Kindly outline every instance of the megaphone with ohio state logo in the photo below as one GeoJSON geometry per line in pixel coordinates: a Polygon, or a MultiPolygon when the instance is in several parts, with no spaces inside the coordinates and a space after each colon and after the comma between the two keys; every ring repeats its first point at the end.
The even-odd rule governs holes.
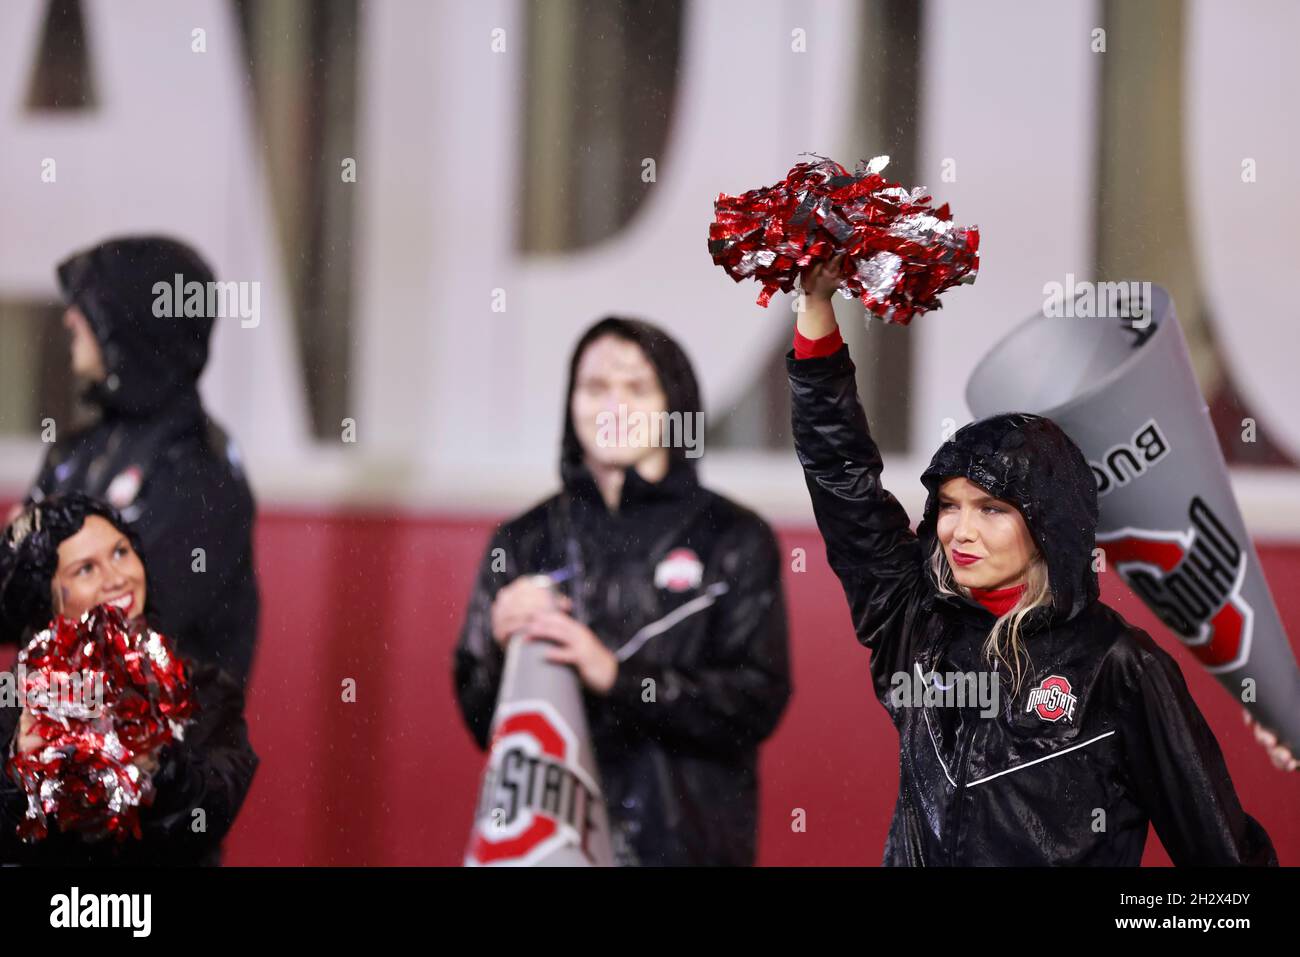
{"type": "Polygon", "coordinates": [[[1111,567],[1192,653],[1255,718],[1295,751],[1300,744],[1300,671],[1234,496],[1228,470],[1195,376],[1170,295],[1152,283],[1099,284],[1133,292],[1113,313],[1079,317],[1073,308],[1061,314],[1035,316],[1016,327],[981,360],[967,385],[967,401],[977,418],[1006,411],[1034,412],[1052,418],[1075,441],[1091,464],[1098,490],[1099,520],[1097,541],[1111,567]]]}
{"type": "MultiPolygon", "coordinates": [[[[515,634],[509,641],[492,729],[487,766],[483,775],[472,834],[465,861],[466,866],[612,866],[614,862],[610,831],[577,674],[572,667],[546,661],[547,645],[515,634]]],[[[538,576],[538,584],[552,584],[545,576],[538,576]]]]}

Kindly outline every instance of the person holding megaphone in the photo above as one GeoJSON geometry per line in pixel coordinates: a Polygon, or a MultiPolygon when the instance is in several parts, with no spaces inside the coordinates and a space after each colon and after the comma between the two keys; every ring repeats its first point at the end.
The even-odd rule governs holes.
{"type": "Polygon", "coordinates": [[[1265,830],[1241,808],[1218,745],[1172,658],[1145,633],[1102,602],[1093,557],[1098,511],[1095,481],[1080,449],[1051,419],[1026,413],[1001,414],[967,424],[939,448],[921,478],[928,492],[923,518],[915,532],[903,507],[881,484],[882,461],[857,395],[854,364],[836,326],[830,299],[844,277],[842,255],[803,274],[804,301],[787,364],[792,394],[793,436],[829,561],[844,588],[858,640],[870,650],[873,687],[900,735],[900,790],[884,853],[885,865],[1139,865],[1150,822],[1176,865],[1277,865],[1276,853],[1265,830]],[[991,707],[960,692],[975,686],[993,688],[991,707]]]}
{"type": "MultiPolygon", "coordinates": [[[[570,357],[557,493],[496,529],[481,562],[453,660],[454,687],[466,726],[479,746],[490,752],[503,735],[503,674],[524,668],[507,664],[514,637],[547,650],[542,664],[571,668],[578,680],[610,824],[613,862],[622,865],[753,865],[757,850],[760,744],[773,733],[792,693],[780,546],[769,525],[758,515],[702,485],[696,474],[703,409],[698,381],[685,351],[665,330],[641,320],[609,315],[584,331],[570,357]]],[[[545,808],[539,761],[551,772],[556,796],[568,771],[580,778],[587,769],[560,758],[572,724],[530,732],[535,745],[511,752],[513,763],[488,772],[499,795],[480,803],[488,821],[498,799],[502,821],[468,857],[480,863],[551,863],[544,853],[547,837],[572,821],[545,808]],[[536,826],[512,831],[525,818],[536,826]]]]}

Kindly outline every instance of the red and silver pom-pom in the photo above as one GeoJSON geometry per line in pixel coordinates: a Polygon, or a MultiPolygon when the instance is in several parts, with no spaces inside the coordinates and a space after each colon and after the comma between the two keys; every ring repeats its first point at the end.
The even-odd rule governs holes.
{"type": "Polygon", "coordinates": [[[791,292],[800,273],[841,253],[845,254],[842,293],[861,299],[869,312],[891,323],[908,324],[915,315],[940,307],[939,294],[954,285],[974,282],[978,271],[979,228],[956,225],[946,204],[934,210],[923,186],[909,190],[879,175],[890,159],[884,155],[859,164],[852,175],[832,160],[817,155],[817,161],[796,164],[782,182],[735,196],[720,194],[715,204],[715,219],[710,228],[709,249],[714,261],[737,281],[753,277],[763,285],[757,302],[765,308],[776,290],[791,292]]]}

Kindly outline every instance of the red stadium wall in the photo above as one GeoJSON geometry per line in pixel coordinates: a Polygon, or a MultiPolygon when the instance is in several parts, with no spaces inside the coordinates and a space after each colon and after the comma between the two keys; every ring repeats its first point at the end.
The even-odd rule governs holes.
{"type": "MultiPolygon", "coordinates": [[[[462,859],[482,758],[462,725],[452,694],[450,663],[463,609],[492,522],[386,513],[318,513],[277,510],[262,514],[256,540],[264,603],[262,634],[249,700],[249,724],[262,764],[242,815],[227,844],[230,865],[456,865],[462,859]],[[342,683],[356,680],[356,703],[343,702],[342,683]]],[[[784,547],[807,549],[807,572],[785,574],[792,629],[795,693],[780,727],[763,752],[760,863],[770,865],[878,865],[897,788],[897,735],[870,693],[866,651],[855,642],[838,584],[825,565],[823,546],[813,527],[779,528],[784,547]],[[806,811],[806,832],[793,833],[790,816],[796,807],[806,811]]],[[[1243,805],[1269,830],[1283,864],[1300,864],[1300,775],[1276,772],[1244,726],[1239,707],[1111,574],[1103,575],[1103,599],[1172,649],[1221,745],[1243,805]]],[[[1300,545],[1260,547],[1261,558],[1293,640],[1300,634],[1300,592],[1287,586],[1300,578],[1300,545]]],[[[1145,863],[1168,864],[1168,858],[1152,833],[1145,863]]]]}
{"type": "MultiPolygon", "coordinates": [[[[252,740],[262,761],[247,803],[227,843],[226,861],[233,865],[457,865],[462,860],[482,759],[461,723],[452,690],[450,666],[463,608],[493,522],[384,512],[324,512],[264,510],[255,536],[263,600],[262,632],[247,708],[252,740]],[[343,701],[343,682],[355,680],[355,702],[343,701]]],[[[785,574],[791,628],[795,692],[781,725],[762,751],[761,865],[878,865],[897,788],[897,738],[870,690],[867,652],[854,640],[839,585],[825,565],[823,545],[814,527],[778,528],[783,547],[807,550],[807,572],[785,574]],[[792,812],[805,811],[806,831],[791,831],[792,812]]],[[[1300,775],[1275,771],[1240,719],[1240,708],[1112,574],[1103,575],[1103,598],[1172,650],[1216,735],[1243,804],[1269,831],[1283,864],[1300,865],[1300,775]]],[[[1261,558],[1294,645],[1300,630],[1300,562],[1300,544],[1260,546],[1261,558]]],[[[1170,863],[1152,832],[1144,863],[1170,863]]]]}

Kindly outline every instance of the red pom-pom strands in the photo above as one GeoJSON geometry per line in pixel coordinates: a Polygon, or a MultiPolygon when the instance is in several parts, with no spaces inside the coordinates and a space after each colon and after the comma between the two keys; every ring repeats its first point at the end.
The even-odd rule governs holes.
{"type": "Polygon", "coordinates": [[[791,292],[799,275],[810,267],[845,253],[842,294],[861,299],[869,312],[889,322],[907,325],[915,315],[941,307],[939,295],[954,284],[974,282],[978,271],[979,228],[954,224],[947,204],[933,210],[924,186],[909,190],[879,175],[890,159],[885,155],[858,164],[852,175],[836,162],[812,153],[818,160],[796,164],[782,182],[735,196],[720,194],[715,204],[715,219],[710,228],[709,249],[714,261],[737,281],[751,277],[763,284],[757,303],[765,308],[776,291],[791,292]]]}
{"type": "Polygon", "coordinates": [[[99,605],[74,622],[60,615],[19,653],[18,667],[25,705],[34,721],[25,733],[37,735],[43,743],[33,750],[17,752],[8,762],[7,771],[28,795],[28,809],[17,833],[31,842],[47,837],[52,822],[62,831],[74,831],[94,839],[140,837],[139,808],[153,802],[152,778],[137,762],[183,736],[184,725],[192,719],[195,707],[183,662],[176,656],[167,638],[109,605],[99,605]]]}

